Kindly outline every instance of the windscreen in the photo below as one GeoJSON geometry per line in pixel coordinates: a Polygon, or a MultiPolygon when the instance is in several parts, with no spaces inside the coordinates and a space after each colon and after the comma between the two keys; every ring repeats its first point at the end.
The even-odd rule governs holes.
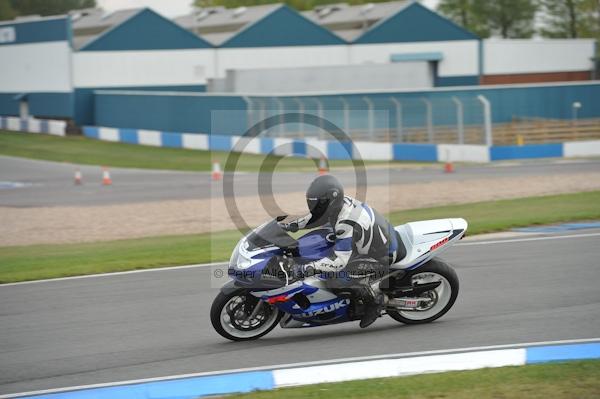
{"type": "Polygon", "coordinates": [[[249,250],[253,250],[266,247],[273,246],[281,248],[296,248],[298,244],[296,240],[289,236],[287,232],[280,227],[276,220],[272,220],[266,224],[256,229],[248,235],[247,241],[249,244],[249,250]]]}

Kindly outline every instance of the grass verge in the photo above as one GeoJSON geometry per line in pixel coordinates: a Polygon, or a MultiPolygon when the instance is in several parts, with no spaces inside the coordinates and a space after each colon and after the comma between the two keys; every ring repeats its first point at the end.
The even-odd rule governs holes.
{"type": "Polygon", "coordinates": [[[495,232],[512,228],[573,221],[600,219],[600,191],[590,192],[533,197],[494,201],[489,201],[467,204],[445,206],[393,212],[389,217],[390,221],[396,225],[410,221],[443,218],[463,217],[469,222],[468,235],[495,232]]]}
{"type": "MultiPolygon", "coordinates": [[[[238,232],[229,231],[209,234],[158,237],[78,244],[42,245],[0,247],[0,283],[4,283],[70,276],[141,269],[225,260],[229,259],[230,253],[240,236],[238,232]]],[[[594,192],[558,195],[476,203],[395,212],[389,217],[395,225],[417,220],[452,217],[463,217],[469,221],[468,235],[505,230],[509,228],[570,221],[600,219],[600,191],[594,192]]]]}
{"type": "MultiPolygon", "coordinates": [[[[224,168],[229,153],[173,148],[155,147],[131,144],[101,141],[80,136],[59,137],[42,134],[38,135],[4,131],[0,131],[0,155],[12,156],[51,161],[115,167],[195,171],[210,171],[214,160],[219,160],[224,168]]],[[[244,154],[239,157],[238,165],[235,170],[240,171],[257,171],[262,167],[270,168],[276,166],[278,171],[316,170],[315,164],[311,159],[244,154]]],[[[329,163],[332,168],[352,166],[352,161],[340,160],[329,163]]],[[[369,161],[368,164],[389,164],[385,162],[369,161]]]]}
{"type": "Polygon", "coordinates": [[[596,398],[600,397],[600,360],[497,368],[393,378],[377,379],[325,384],[258,392],[227,397],[241,399],[267,399],[285,397],[286,399],[315,398],[327,399],[332,398],[372,398],[383,399],[392,398],[429,399],[434,398],[475,399],[486,398],[519,399],[523,398],[536,399],[596,398]]]}

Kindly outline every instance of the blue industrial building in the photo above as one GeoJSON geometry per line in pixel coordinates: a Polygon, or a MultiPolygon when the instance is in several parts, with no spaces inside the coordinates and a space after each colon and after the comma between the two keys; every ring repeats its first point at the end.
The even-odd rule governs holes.
{"type": "MultiPolygon", "coordinates": [[[[584,80],[591,78],[593,45],[591,40],[547,42],[558,50],[544,53],[548,59],[538,55],[539,41],[482,41],[478,37],[416,2],[400,1],[362,6],[332,5],[303,14],[281,4],[232,9],[208,8],[188,17],[169,20],[148,9],[128,10],[111,15],[84,11],[72,16],[0,22],[4,40],[0,43],[0,57],[11,61],[0,64],[0,115],[20,115],[25,108],[29,116],[72,120],[78,125],[95,125],[211,133],[211,110],[227,109],[246,110],[248,106],[247,97],[262,98],[264,103],[275,104],[275,97],[285,104],[294,104],[292,97],[317,98],[330,109],[340,108],[340,97],[357,110],[364,109],[366,97],[393,116],[396,109],[388,98],[393,97],[403,102],[407,111],[403,121],[408,126],[422,124],[426,111],[422,101],[449,102],[454,97],[469,100],[483,93],[493,105],[493,122],[504,122],[516,117],[569,119],[573,101],[585,104],[578,114],[582,118],[600,117],[598,84],[547,84],[527,86],[479,87],[479,83],[487,79],[501,81],[515,77],[543,82],[547,79],[564,79],[572,75],[584,80]],[[408,90],[402,88],[414,75],[396,76],[390,80],[390,88],[379,92],[351,85],[356,84],[350,78],[344,91],[311,90],[312,93],[239,93],[223,84],[228,73],[243,70],[262,71],[268,77],[270,68],[290,69],[335,67],[381,65],[398,65],[408,65],[425,77],[424,85],[408,90]],[[122,94],[125,89],[137,94],[122,94]]],[[[453,114],[436,110],[432,116],[436,124],[452,123],[453,114]]],[[[236,134],[247,121],[238,120],[225,130],[223,134],[236,134]]],[[[465,124],[475,120],[466,113],[465,124]]],[[[358,111],[351,118],[362,119],[358,111]]]]}
{"type": "Polygon", "coordinates": [[[12,21],[0,22],[0,29],[2,36],[0,43],[0,109],[0,115],[19,115],[21,102],[27,102],[29,114],[41,117],[73,118],[73,97],[71,83],[71,72],[70,57],[72,34],[69,18],[65,16],[45,18],[33,21],[12,21]]]}

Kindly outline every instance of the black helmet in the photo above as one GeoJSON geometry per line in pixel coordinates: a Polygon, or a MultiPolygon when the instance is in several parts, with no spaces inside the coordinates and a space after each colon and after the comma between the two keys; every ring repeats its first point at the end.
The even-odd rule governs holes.
{"type": "Polygon", "coordinates": [[[331,175],[324,175],[316,178],[310,185],[306,193],[307,204],[312,216],[306,227],[317,227],[325,224],[332,218],[337,217],[343,205],[344,197],[344,190],[342,185],[338,179],[331,175]]]}

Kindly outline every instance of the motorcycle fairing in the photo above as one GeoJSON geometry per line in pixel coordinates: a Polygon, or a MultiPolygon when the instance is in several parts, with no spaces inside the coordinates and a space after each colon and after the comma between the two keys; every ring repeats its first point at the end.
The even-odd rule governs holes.
{"type": "MultiPolygon", "coordinates": [[[[270,302],[289,315],[297,323],[291,327],[307,327],[349,321],[350,300],[336,295],[326,288],[326,281],[314,276],[285,286],[273,289],[250,289],[251,294],[265,301],[270,302]],[[300,293],[306,295],[310,302],[310,306],[303,310],[291,297],[300,293]]],[[[270,232],[276,234],[278,242],[285,242],[288,247],[281,248],[269,243],[268,237],[261,236],[261,245],[250,246],[247,242],[248,236],[241,240],[230,262],[230,268],[234,273],[233,277],[238,285],[251,287],[258,281],[255,277],[254,281],[237,277],[235,273],[252,272],[253,276],[259,276],[273,256],[280,256],[293,250],[296,256],[295,261],[302,263],[317,260],[330,255],[333,250],[334,238],[330,229],[313,230],[296,240],[281,237],[283,230],[279,231],[271,222],[260,227],[268,226],[270,232]]],[[[467,225],[465,219],[439,219],[428,221],[409,223],[394,228],[399,234],[407,250],[407,256],[390,267],[394,268],[412,270],[419,267],[444,250],[464,235],[467,225]]]]}
{"type": "Polygon", "coordinates": [[[333,251],[335,235],[331,229],[319,229],[318,230],[314,230],[304,235],[298,239],[298,247],[301,260],[307,262],[318,260],[331,255],[333,251]]]}
{"type": "Polygon", "coordinates": [[[331,236],[333,232],[329,229],[322,229],[314,230],[304,235],[297,240],[293,239],[282,230],[278,231],[272,224],[267,223],[259,228],[262,235],[253,232],[242,239],[234,251],[229,266],[229,275],[242,286],[260,286],[260,279],[261,273],[273,256],[281,256],[288,252],[295,252],[294,260],[299,263],[307,263],[332,255],[334,242],[331,236]],[[285,242],[289,247],[280,247],[269,244],[271,239],[276,242],[285,242]],[[255,245],[250,242],[257,235],[261,245],[255,245]],[[281,234],[286,234],[287,238],[283,238],[281,234]]]}
{"type": "Polygon", "coordinates": [[[296,327],[306,327],[320,325],[325,323],[331,324],[348,320],[348,310],[350,303],[348,299],[341,298],[326,289],[326,283],[316,277],[309,277],[302,281],[298,281],[285,287],[271,290],[259,291],[252,291],[251,294],[278,307],[282,311],[291,315],[294,320],[301,322],[306,325],[296,325],[296,327]],[[302,309],[292,297],[297,294],[304,294],[311,303],[308,308],[302,309]]]}
{"type": "Polygon", "coordinates": [[[409,223],[395,227],[395,229],[399,234],[407,250],[406,256],[398,262],[391,266],[393,268],[411,270],[417,268],[450,247],[450,244],[462,238],[467,227],[465,219],[455,218],[453,219],[442,219],[414,222],[409,223]]]}

